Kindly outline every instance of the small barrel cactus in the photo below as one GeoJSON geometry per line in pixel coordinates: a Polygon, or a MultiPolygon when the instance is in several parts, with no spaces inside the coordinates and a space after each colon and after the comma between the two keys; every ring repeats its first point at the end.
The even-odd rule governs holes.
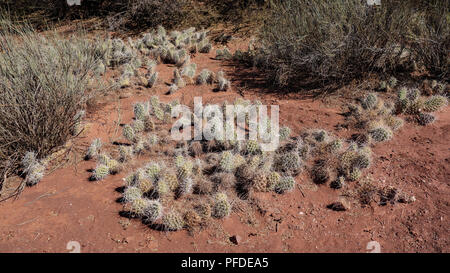
{"type": "Polygon", "coordinates": [[[147,177],[154,181],[158,180],[161,172],[161,168],[159,164],[157,163],[149,163],[145,168],[145,173],[147,177]]]}
{"type": "Polygon", "coordinates": [[[277,170],[287,172],[292,174],[296,174],[298,173],[300,168],[301,168],[301,160],[299,156],[296,152],[288,152],[277,156],[275,159],[275,166],[277,170]]]}
{"type": "Polygon", "coordinates": [[[360,169],[358,168],[353,168],[348,175],[347,179],[348,178],[351,181],[355,181],[359,179],[361,177],[362,173],[360,169]]]}
{"type": "Polygon", "coordinates": [[[276,184],[277,186],[281,179],[281,177],[279,173],[274,171],[275,172],[270,172],[268,176],[267,177],[267,190],[269,190],[270,191],[275,189],[276,186],[276,184]]]}
{"type": "Polygon", "coordinates": [[[390,128],[386,127],[387,126],[382,126],[377,128],[370,130],[369,132],[371,138],[378,142],[383,142],[388,140],[391,139],[391,138],[393,134],[390,128]]]}
{"type": "Polygon", "coordinates": [[[179,168],[178,169],[178,176],[180,180],[182,180],[188,177],[192,174],[193,165],[191,161],[187,161],[179,168]]]}
{"type": "Polygon", "coordinates": [[[130,203],[137,199],[141,198],[143,194],[143,193],[138,187],[132,186],[127,186],[123,193],[123,200],[128,203],[130,203]]]}
{"type": "Polygon", "coordinates": [[[22,159],[21,163],[23,168],[24,168],[24,172],[27,173],[30,167],[31,166],[37,162],[36,154],[34,152],[30,152],[30,150],[28,153],[27,151],[22,159]]]}
{"type": "Polygon", "coordinates": [[[200,73],[197,78],[196,83],[200,85],[207,84],[211,84],[213,80],[212,77],[213,75],[211,71],[207,69],[203,69],[200,73]]]}
{"type": "Polygon", "coordinates": [[[295,179],[291,176],[283,176],[275,186],[275,192],[282,194],[283,193],[288,192],[293,190],[295,185],[295,179]]]}
{"type": "Polygon", "coordinates": [[[132,127],[136,135],[137,134],[143,132],[145,129],[145,125],[143,121],[141,120],[134,120],[132,124],[132,127]]]}
{"type": "Polygon", "coordinates": [[[341,139],[335,139],[328,143],[326,147],[327,151],[331,153],[335,153],[342,149],[343,145],[343,143],[341,139]]]}
{"type": "Polygon", "coordinates": [[[160,202],[156,200],[148,200],[146,206],[144,209],[144,213],[143,214],[146,218],[148,220],[151,222],[153,222],[157,220],[162,217],[163,212],[163,208],[160,202]]]}
{"type": "Polygon", "coordinates": [[[201,225],[203,221],[201,216],[194,210],[190,210],[186,212],[184,216],[184,220],[187,227],[192,228],[196,227],[201,225]]]}
{"type": "Polygon", "coordinates": [[[234,158],[233,154],[229,151],[226,151],[222,153],[222,157],[219,164],[221,170],[225,172],[232,172],[234,168],[235,164],[234,163],[234,158]]]}
{"type": "Polygon", "coordinates": [[[150,200],[147,199],[143,197],[141,197],[134,199],[130,204],[130,212],[134,215],[140,217],[144,216],[148,205],[150,200]]]}
{"type": "Polygon", "coordinates": [[[228,200],[227,196],[224,194],[218,194],[215,199],[214,205],[213,208],[212,215],[217,218],[223,218],[229,216],[231,212],[231,205],[228,200]]]}
{"type": "Polygon", "coordinates": [[[378,99],[377,95],[374,93],[370,93],[362,100],[361,104],[364,109],[373,109],[377,105],[378,99]]]}
{"type": "Polygon", "coordinates": [[[183,195],[188,194],[192,192],[193,185],[193,181],[190,177],[186,177],[179,182],[178,193],[180,196],[183,195]]]}
{"type": "Polygon", "coordinates": [[[282,141],[286,140],[290,137],[291,131],[291,129],[289,127],[285,126],[281,128],[280,129],[279,134],[281,142],[282,141]]]}
{"type": "Polygon", "coordinates": [[[255,190],[260,192],[264,192],[268,191],[268,181],[266,173],[263,171],[258,171],[253,178],[253,186],[255,190]]]}
{"type": "Polygon", "coordinates": [[[260,148],[258,142],[255,140],[248,140],[246,144],[246,150],[247,154],[255,154],[259,152],[260,148]]]}
{"type": "Polygon", "coordinates": [[[125,162],[130,160],[133,156],[133,151],[132,146],[126,146],[123,145],[119,146],[119,161],[121,162],[125,162]]]}
{"type": "Polygon", "coordinates": [[[27,170],[27,174],[25,180],[25,182],[27,186],[31,186],[35,185],[40,182],[44,175],[45,169],[45,165],[37,161],[35,161],[29,166],[27,170]]]}
{"type": "Polygon", "coordinates": [[[185,224],[183,217],[180,216],[177,212],[171,211],[163,216],[162,221],[163,224],[166,229],[170,231],[175,231],[183,229],[183,228],[185,224]]]}
{"type": "Polygon", "coordinates": [[[384,119],[385,124],[390,128],[395,131],[402,127],[404,124],[404,120],[398,117],[397,117],[390,115],[384,119]]]}
{"type": "Polygon", "coordinates": [[[155,73],[151,74],[150,78],[148,80],[148,87],[150,87],[150,88],[155,86],[157,82],[159,74],[158,72],[153,72],[155,73]]]}
{"type": "Polygon", "coordinates": [[[131,142],[135,142],[136,141],[136,137],[134,129],[129,125],[128,124],[124,126],[123,129],[122,133],[125,138],[126,139],[131,142]]]}
{"type": "Polygon", "coordinates": [[[110,171],[108,166],[104,164],[101,164],[97,165],[93,172],[93,173],[92,177],[96,180],[98,181],[103,179],[107,177],[110,171]]]}

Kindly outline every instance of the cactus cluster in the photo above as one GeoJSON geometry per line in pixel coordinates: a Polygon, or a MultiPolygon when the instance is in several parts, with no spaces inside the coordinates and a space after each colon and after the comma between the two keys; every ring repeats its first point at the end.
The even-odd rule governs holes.
{"type": "Polygon", "coordinates": [[[103,164],[98,164],[94,170],[92,175],[93,179],[98,180],[96,181],[102,180],[108,176],[110,172],[109,168],[107,165],[103,164]]]}
{"type": "Polygon", "coordinates": [[[212,84],[214,80],[214,73],[211,71],[207,69],[203,69],[199,74],[197,77],[196,83],[200,85],[207,84],[212,84]]]}
{"type": "Polygon", "coordinates": [[[277,170],[293,174],[297,174],[302,164],[301,160],[298,154],[294,151],[290,152],[288,152],[277,155],[275,159],[275,166],[277,170]]]}
{"type": "Polygon", "coordinates": [[[393,134],[390,128],[385,126],[380,126],[380,127],[370,130],[369,133],[372,139],[378,142],[383,142],[391,139],[393,134]]]}
{"type": "Polygon", "coordinates": [[[294,189],[295,183],[295,179],[291,176],[284,176],[280,178],[278,182],[274,187],[276,192],[281,194],[287,192],[291,191],[294,189]]]}
{"type": "Polygon", "coordinates": [[[215,196],[214,206],[213,207],[212,215],[217,218],[223,218],[229,216],[231,212],[231,205],[228,200],[228,198],[224,193],[220,193],[215,196]]]}
{"type": "Polygon", "coordinates": [[[174,211],[172,211],[163,215],[162,221],[165,228],[170,231],[175,231],[183,229],[183,228],[185,224],[183,217],[181,215],[174,211]]]}
{"type": "Polygon", "coordinates": [[[258,153],[260,149],[259,144],[256,140],[248,140],[246,144],[246,150],[247,154],[256,154],[258,153]]]}
{"type": "Polygon", "coordinates": [[[222,153],[222,157],[219,164],[220,169],[225,172],[232,172],[234,169],[236,165],[235,166],[234,155],[229,151],[225,151],[222,153]]]}
{"type": "Polygon", "coordinates": [[[282,141],[286,140],[290,137],[291,133],[291,129],[289,127],[285,126],[284,126],[280,128],[279,132],[280,140],[282,141]]]}

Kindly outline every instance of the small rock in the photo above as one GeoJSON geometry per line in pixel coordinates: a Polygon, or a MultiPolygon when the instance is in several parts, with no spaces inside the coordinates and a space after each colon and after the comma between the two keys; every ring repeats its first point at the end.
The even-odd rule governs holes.
{"type": "Polygon", "coordinates": [[[241,241],[241,237],[238,235],[234,235],[230,237],[230,240],[233,244],[238,245],[241,241]]]}
{"type": "Polygon", "coordinates": [[[345,211],[346,209],[346,208],[342,202],[335,202],[333,203],[328,205],[327,208],[332,210],[335,211],[345,211]]]}

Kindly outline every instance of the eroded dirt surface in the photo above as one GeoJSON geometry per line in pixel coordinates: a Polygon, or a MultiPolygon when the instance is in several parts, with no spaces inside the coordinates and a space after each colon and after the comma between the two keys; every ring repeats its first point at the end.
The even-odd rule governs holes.
{"type": "MultiPolygon", "coordinates": [[[[116,189],[123,185],[122,179],[128,172],[123,172],[99,182],[90,182],[88,170],[96,166],[94,161],[81,161],[75,165],[63,167],[49,174],[36,186],[25,190],[16,201],[9,200],[0,204],[0,252],[70,252],[66,248],[68,241],[80,242],[82,252],[366,252],[367,243],[374,240],[380,243],[382,252],[449,252],[450,228],[450,145],[448,135],[450,128],[450,114],[448,108],[437,114],[437,121],[430,126],[422,127],[412,123],[406,123],[391,141],[374,146],[374,162],[369,172],[376,181],[394,186],[417,197],[415,203],[362,207],[357,203],[352,203],[350,210],[338,212],[327,209],[326,205],[337,200],[342,192],[331,189],[328,185],[314,185],[306,171],[297,177],[298,186],[293,192],[282,195],[271,193],[257,193],[260,200],[260,213],[238,212],[221,221],[215,221],[206,229],[191,235],[187,231],[163,232],[150,229],[138,220],[121,217],[119,213],[123,207],[117,200],[121,195],[116,189]],[[241,238],[236,246],[229,240],[235,234],[241,238]]],[[[247,99],[260,99],[264,104],[280,104],[281,124],[290,126],[295,135],[305,128],[324,128],[342,137],[348,137],[352,133],[345,130],[337,130],[335,126],[343,122],[339,99],[327,104],[306,96],[288,95],[277,95],[261,88],[254,73],[249,73],[247,80],[256,84],[242,87],[239,83],[245,80],[243,71],[213,59],[214,53],[197,55],[192,60],[199,65],[197,71],[207,68],[216,72],[222,69],[233,78],[233,90],[228,92],[212,92],[213,86],[188,85],[173,95],[165,95],[172,77],[173,67],[169,65],[158,65],[157,70],[163,80],[154,89],[136,88],[123,89],[119,93],[129,93],[127,98],[120,99],[113,95],[106,97],[87,115],[88,131],[75,141],[76,145],[85,149],[94,138],[100,137],[104,143],[120,139],[121,130],[118,124],[132,121],[132,103],[149,99],[155,93],[165,102],[178,98],[184,104],[191,106],[194,96],[202,96],[204,103],[221,102],[226,99],[230,102],[242,95],[247,99]],[[241,77],[239,82],[235,76],[241,77]]]]}

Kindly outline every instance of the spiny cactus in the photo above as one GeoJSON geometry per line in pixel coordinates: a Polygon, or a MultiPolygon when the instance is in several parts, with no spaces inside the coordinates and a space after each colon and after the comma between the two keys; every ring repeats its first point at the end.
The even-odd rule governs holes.
{"type": "Polygon", "coordinates": [[[361,176],[362,174],[361,170],[357,168],[353,168],[350,173],[349,172],[348,178],[350,181],[354,181],[358,180],[361,176]]]}
{"type": "Polygon", "coordinates": [[[377,95],[373,93],[370,93],[364,98],[361,104],[364,109],[373,109],[377,105],[378,99],[377,95]]]}
{"type": "Polygon", "coordinates": [[[149,163],[145,168],[145,174],[153,181],[154,181],[158,180],[161,172],[161,168],[159,164],[157,163],[149,163]]]}
{"type": "Polygon", "coordinates": [[[154,180],[151,180],[150,178],[143,176],[145,177],[141,177],[138,181],[138,187],[143,193],[147,193],[148,192],[154,188],[154,180]]]}
{"type": "Polygon", "coordinates": [[[369,131],[371,138],[378,142],[382,142],[391,139],[391,138],[393,134],[390,128],[386,127],[387,126],[383,126],[370,130],[372,131],[369,131]]]}
{"type": "Polygon", "coordinates": [[[274,171],[272,172],[270,172],[267,177],[267,190],[271,191],[275,189],[276,185],[280,182],[281,177],[279,173],[274,171]]]}
{"type": "Polygon", "coordinates": [[[200,73],[197,78],[196,83],[200,85],[207,84],[212,84],[213,79],[212,78],[213,75],[211,71],[207,69],[203,69],[200,73]]]}
{"type": "Polygon", "coordinates": [[[165,172],[162,179],[165,181],[171,191],[173,191],[178,188],[179,185],[177,176],[175,173],[169,172],[165,172]]]}
{"type": "Polygon", "coordinates": [[[163,214],[162,222],[164,226],[167,230],[173,231],[182,230],[185,224],[183,218],[176,212],[172,211],[168,213],[164,215],[163,214]]]}
{"type": "Polygon", "coordinates": [[[134,129],[129,125],[127,123],[123,128],[123,129],[122,133],[125,138],[126,139],[131,142],[135,142],[136,141],[136,137],[134,129]]]}
{"type": "Polygon", "coordinates": [[[423,110],[425,101],[421,98],[420,98],[415,101],[411,102],[408,103],[404,112],[405,112],[408,114],[413,115],[418,114],[423,110]]]}
{"type": "Polygon", "coordinates": [[[201,225],[203,221],[202,222],[202,217],[194,210],[190,210],[186,212],[184,216],[184,220],[187,227],[191,228],[196,227],[201,225]]]}
{"type": "Polygon", "coordinates": [[[290,137],[291,131],[291,129],[289,127],[285,126],[283,127],[281,127],[279,131],[280,139],[282,141],[286,140],[290,137]]]}
{"type": "Polygon", "coordinates": [[[312,133],[312,134],[315,140],[319,142],[321,142],[325,141],[328,137],[328,135],[326,131],[324,130],[319,130],[312,133]]]}
{"type": "Polygon", "coordinates": [[[34,152],[30,151],[28,153],[27,151],[22,159],[21,163],[24,169],[24,172],[27,173],[30,167],[31,166],[37,162],[36,154],[34,152]]]}
{"type": "Polygon", "coordinates": [[[147,141],[148,146],[150,147],[157,144],[158,143],[158,139],[157,135],[153,134],[152,134],[148,136],[147,141]]]}
{"type": "Polygon", "coordinates": [[[234,168],[235,164],[234,163],[234,158],[233,154],[229,151],[226,151],[222,153],[222,157],[219,164],[221,170],[225,172],[232,172],[234,168]]]}
{"type": "Polygon", "coordinates": [[[408,100],[413,102],[417,100],[420,96],[421,95],[420,90],[416,89],[412,89],[408,90],[408,91],[406,95],[406,97],[408,100]]]}
{"type": "Polygon", "coordinates": [[[136,137],[135,140],[135,142],[132,147],[133,151],[133,153],[138,154],[144,151],[145,149],[145,141],[140,137],[136,137]]]}
{"type": "Polygon", "coordinates": [[[149,115],[149,106],[148,102],[144,102],[146,103],[138,103],[134,104],[133,108],[135,117],[138,120],[144,121],[149,115]]]}
{"type": "Polygon", "coordinates": [[[181,74],[182,76],[186,76],[187,78],[192,79],[194,78],[196,72],[197,66],[195,63],[192,63],[186,66],[182,69],[181,74]]]}
{"type": "Polygon", "coordinates": [[[182,77],[181,76],[181,75],[178,69],[175,69],[174,72],[174,78],[173,82],[177,87],[182,88],[186,86],[186,84],[182,77]]]}
{"type": "Polygon", "coordinates": [[[98,164],[100,165],[97,165],[93,172],[93,178],[98,181],[103,179],[107,177],[110,171],[107,165],[102,164],[98,164]]]}
{"type": "Polygon", "coordinates": [[[231,53],[228,49],[229,48],[223,48],[225,49],[220,49],[216,50],[216,57],[214,57],[218,60],[227,60],[231,59],[233,55],[231,53]]]}
{"type": "Polygon", "coordinates": [[[123,200],[128,203],[130,203],[137,199],[141,198],[143,194],[143,192],[137,187],[133,186],[129,186],[125,188],[123,195],[123,200]]]}
{"type": "Polygon", "coordinates": [[[212,210],[211,206],[207,203],[199,203],[194,206],[194,208],[195,210],[202,219],[203,220],[209,219],[212,215],[212,210]]]}
{"type": "Polygon", "coordinates": [[[331,153],[335,153],[339,151],[343,147],[343,143],[341,139],[337,139],[333,140],[326,145],[326,150],[331,153]]]}
{"type": "Polygon", "coordinates": [[[154,110],[153,111],[155,116],[158,120],[163,121],[164,119],[164,111],[160,108],[162,107],[156,107],[152,109],[154,110]]]}
{"type": "Polygon", "coordinates": [[[166,181],[162,180],[159,180],[154,183],[154,189],[159,196],[163,196],[167,195],[170,191],[169,186],[166,181]]]}
{"type": "Polygon", "coordinates": [[[35,185],[40,182],[44,175],[45,169],[45,165],[37,161],[34,161],[27,169],[27,174],[25,180],[25,182],[27,186],[31,186],[35,185]]]}
{"type": "Polygon", "coordinates": [[[86,161],[87,160],[91,159],[99,154],[98,153],[98,152],[102,145],[101,141],[98,137],[97,139],[94,139],[89,147],[85,156],[86,161]]]}
{"type": "Polygon", "coordinates": [[[175,84],[171,84],[173,85],[170,85],[168,92],[168,94],[174,94],[178,91],[179,87],[175,84]]]}
{"type": "Polygon", "coordinates": [[[246,144],[246,150],[247,154],[255,154],[259,152],[260,148],[258,142],[255,140],[248,140],[246,144]]]}
{"type": "Polygon", "coordinates": [[[369,167],[371,162],[371,159],[370,154],[360,152],[354,159],[352,163],[352,166],[359,169],[364,169],[369,167]]]}
{"type": "Polygon", "coordinates": [[[259,167],[259,165],[261,162],[261,157],[258,155],[253,155],[255,156],[251,156],[248,161],[248,167],[254,170],[259,167]]]}
{"type": "Polygon", "coordinates": [[[238,168],[244,164],[246,163],[246,162],[245,158],[241,155],[240,154],[236,154],[235,156],[234,154],[234,168],[238,168]]]}
{"type": "Polygon", "coordinates": [[[266,173],[263,171],[258,171],[253,178],[253,186],[255,190],[260,192],[264,192],[268,191],[268,179],[266,173]]]}
{"type": "Polygon", "coordinates": [[[224,194],[218,194],[215,199],[212,215],[217,218],[223,218],[229,216],[231,212],[231,205],[228,200],[227,196],[224,194]]]}
{"type": "Polygon", "coordinates": [[[301,166],[301,160],[298,154],[294,152],[288,152],[277,156],[275,160],[275,165],[278,170],[294,174],[297,174],[301,166]]]}
{"type": "Polygon", "coordinates": [[[193,185],[193,181],[190,177],[186,177],[180,180],[182,181],[179,182],[178,193],[179,195],[183,195],[188,194],[192,192],[193,185]]]}
{"type": "Polygon", "coordinates": [[[389,78],[388,83],[389,87],[393,88],[396,87],[397,83],[398,82],[396,78],[392,76],[392,77],[389,78]]]}
{"type": "Polygon", "coordinates": [[[187,161],[179,168],[178,169],[178,176],[180,180],[182,180],[188,177],[192,174],[193,165],[191,161],[187,161]]]}
{"type": "Polygon", "coordinates": [[[425,126],[434,122],[435,120],[435,116],[433,114],[429,113],[419,113],[417,117],[417,121],[420,125],[425,126]]]}
{"type": "Polygon", "coordinates": [[[434,112],[439,110],[443,107],[447,105],[447,98],[443,96],[438,95],[434,95],[425,101],[423,105],[423,111],[428,112],[434,112]]]}
{"type": "Polygon", "coordinates": [[[396,117],[389,115],[384,120],[385,124],[390,128],[395,131],[402,127],[404,124],[404,120],[398,117],[396,117]]]}
{"type": "Polygon", "coordinates": [[[147,199],[143,197],[139,197],[131,201],[130,206],[130,212],[134,215],[140,217],[144,216],[148,205],[150,200],[147,199]]]}
{"type": "Polygon", "coordinates": [[[163,211],[163,207],[161,203],[157,200],[150,200],[146,202],[146,204],[143,215],[145,216],[147,221],[153,222],[157,220],[162,217],[163,211]]]}
{"type": "Polygon", "coordinates": [[[155,125],[153,121],[152,120],[148,114],[147,116],[145,116],[143,121],[144,125],[144,130],[145,132],[154,131],[155,129],[155,125]]]}
{"type": "Polygon", "coordinates": [[[283,176],[275,186],[275,192],[282,194],[283,193],[288,192],[293,190],[295,185],[295,179],[291,176],[283,176]]]}
{"type": "Polygon", "coordinates": [[[202,53],[209,53],[212,49],[212,44],[207,41],[203,41],[198,44],[199,52],[202,53]]]}
{"type": "Polygon", "coordinates": [[[218,90],[221,91],[227,91],[231,89],[231,82],[223,77],[218,77],[218,90]]]}
{"type": "Polygon", "coordinates": [[[145,125],[143,121],[141,120],[134,120],[132,124],[132,127],[136,135],[137,134],[138,134],[144,131],[145,129],[145,125]]]}

